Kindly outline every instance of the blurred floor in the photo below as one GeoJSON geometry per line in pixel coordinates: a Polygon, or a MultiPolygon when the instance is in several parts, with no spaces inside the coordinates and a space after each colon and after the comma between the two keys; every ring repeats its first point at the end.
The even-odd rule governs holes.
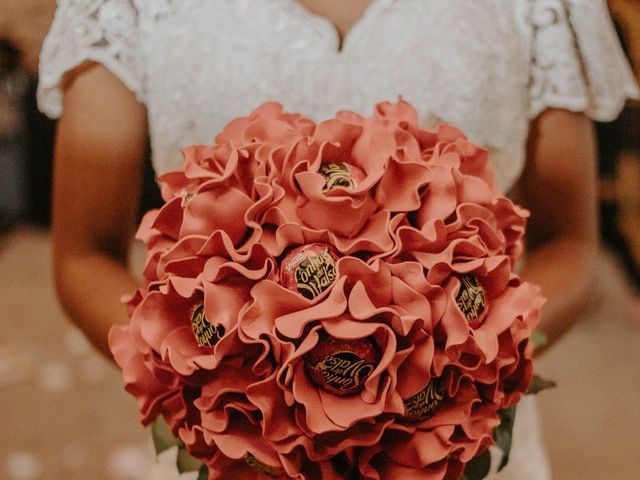
{"type": "Polygon", "coordinates": [[[0,478],[8,480],[50,479],[55,480],[77,480],[90,478],[95,480],[138,479],[147,453],[146,436],[138,421],[134,400],[124,392],[120,374],[90,347],[79,332],[68,323],[56,301],[53,289],[48,235],[41,231],[26,229],[14,232],[0,243],[0,392],[0,478]],[[2,362],[15,363],[2,372],[2,362]]]}
{"type": "MultiPolygon", "coordinates": [[[[146,468],[148,447],[145,433],[138,423],[134,401],[122,390],[120,375],[89,348],[82,337],[65,319],[56,302],[52,286],[48,235],[25,227],[0,240],[0,361],[0,478],[8,480],[62,479],[137,480],[146,468]]],[[[595,295],[590,313],[538,363],[540,374],[558,381],[560,387],[540,396],[544,427],[556,480],[637,480],[640,475],[640,322],[636,326],[626,317],[627,294],[619,273],[609,256],[603,255],[600,264],[601,295],[595,295]]]]}

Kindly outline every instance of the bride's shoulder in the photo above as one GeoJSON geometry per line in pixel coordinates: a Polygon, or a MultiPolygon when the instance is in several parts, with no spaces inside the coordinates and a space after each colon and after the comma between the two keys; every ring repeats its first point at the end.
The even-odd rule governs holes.
{"type": "Polygon", "coordinates": [[[38,99],[40,109],[49,116],[56,118],[62,114],[62,96],[61,85],[66,75],[89,62],[102,64],[114,73],[142,102],[143,98],[143,82],[142,63],[140,57],[140,39],[139,28],[141,17],[152,2],[146,0],[58,0],[54,18],[43,44],[40,56],[38,99]]]}
{"type": "Polygon", "coordinates": [[[549,106],[584,112],[595,120],[607,121],[615,118],[621,109],[627,97],[638,97],[639,92],[630,68],[621,47],[605,0],[513,0],[512,6],[515,17],[526,46],[530,68],[531,118],[535,117],[549,106]]]}

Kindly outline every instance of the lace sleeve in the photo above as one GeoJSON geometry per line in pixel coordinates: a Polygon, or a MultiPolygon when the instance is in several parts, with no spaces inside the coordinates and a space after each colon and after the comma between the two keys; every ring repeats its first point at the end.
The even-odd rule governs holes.
{"type": "Polygon", "coordinates": [[[59,86],[64,74],[86,61],[94,61],[102,64],[121,79],[128,88],[135,93],[138,99],[144,103],[142,63],[141,65],[138,32],[138,14],[132,0],[58,0],[58,5],[52,25],[44,42],[40,60],[38,95],[39,108],[50,117],[57,118],[62,114],[62,96],[59,86]]]}
{"type": "Polygon", "coordinates": [[[628,97],[637,98],[640,92],[620,45],[604,0],[521,0],[522,25],[525,30],[531,56],[530,69],[530,117],[534,118],[546,108],[555,107],[584,112],[593,119],[600,121],[609,121],[617,117],[628,97]]]}

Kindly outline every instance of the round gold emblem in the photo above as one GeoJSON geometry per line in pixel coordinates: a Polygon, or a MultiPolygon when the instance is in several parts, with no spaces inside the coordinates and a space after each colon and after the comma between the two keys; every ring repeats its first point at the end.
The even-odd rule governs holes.
{"type": "Polygon", "coordinates": [[[346,164],[342,163],[325,163],[320,168],[320,173],[325,179],[325,184],[322,191],[325,193],[337,187],[349,188],[353,188],[355,185],[348,168],[346,164]]]}
{"type": "Polygon", "coordinates": [[[424,420],[433,414],[444,398],[444,392],[438,379],[432,379],[424,389],[415,395],[404,401],[405,413],[407,417],[418,422],[424,420]]]}
{"type": "Polygon", "coordinates": [[[191,327],[193,332],[200,347],[215,345],[225,334],[225,329],[223,325],[212,325],[207,319],[205,315],[204,305],[199,305],[193,310],[191,318],[191,327]]]}
{"type": "Polygon", "coordinates": [[[460,276],[460,288],[456,297],[456,303],[469,322],[479,319],[486,307],[486,298],[484,290],[478,283],[474,276],[468,274],[460,276]]]}

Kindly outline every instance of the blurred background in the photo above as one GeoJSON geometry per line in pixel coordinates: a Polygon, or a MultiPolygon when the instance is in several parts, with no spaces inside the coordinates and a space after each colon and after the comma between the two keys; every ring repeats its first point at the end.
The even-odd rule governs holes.
{"type": "MultiPolygon", "coordinates": [[[[139,425],[134,401],[123,392],[120,374],[88,346],[81,333],[66,320],[53,293],[49,240],[51,156],[55,124],[37,111],[35,100],[38,52],[55,10],[55,0],[0,0],[0,478],[10,480],[59,479],[138,480],[147,469],[150,451],[146,433],[139,425]]],[[[615,123],[597,125],[600,159],[601,252],[599,281],[586,314],[573,330],[537,362],[541,375],[556,380],[560,387],[540,396],[543,426],[556,480],[637,480],[640,476],[640,253],[640,103],[630,104],[615,123]]],[[[610,5],[620,36],[640,80],[640,2],[633,0],[611,0],[610,5]]],[[[149,180],[141,211],[154,204],[158,196],[149,180]]]]}

